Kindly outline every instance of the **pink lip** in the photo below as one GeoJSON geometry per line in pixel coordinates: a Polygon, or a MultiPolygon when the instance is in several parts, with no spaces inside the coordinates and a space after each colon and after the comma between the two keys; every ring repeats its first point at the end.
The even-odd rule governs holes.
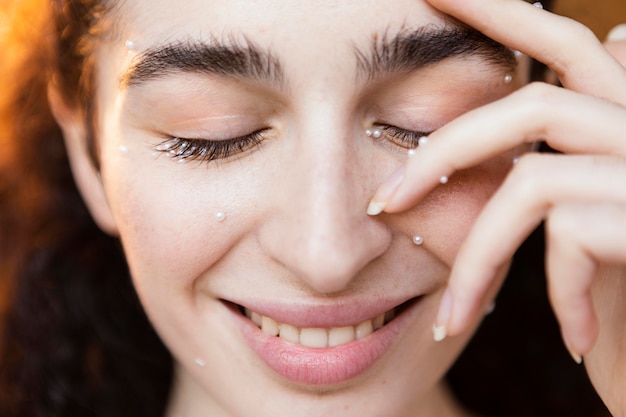
{"type": "Polygon", "coordinates": [[[235,304],[241,305],[261,315],[270,317],[279,322],[286,323],[302,328],[328,328],[355,325],[366,320],[372,319],[378,315],[399,306],[414,297],[408,297],[401,299],[379,299],[372,301],[361,300],[357,301],[336,302],[325,304],[318,302],[307,303],[300,301],[296,304],[283,303],[279,304],[259,302],[248,300],[241,302],[234,300],[228,300],[235,304]]]}
{"type": "MultiPolygon", "coordinates": [[[[421,299],[418,299],[393,320],[367,337],[337,347],[321,348],[312,348],[290,343],[278,337],[267,336],[248,319],[231,309],[239,322],[243,336],[257,356],[276,373],[291,382],[304,385],[315,386],[328,386],[343,383],[362,374],[368,369],[392,347],[409,324],[413,315],[417,312],[421,299]]],[[[386,310],[381,310],[380,306],[373,314],[369,311],[365,317],[349,323],[354,325],[360,320],[367,320],[386,310]]],[[[338,322],[347,325],[343,318],[330,325],[310,325],[304,327],[328,327],[337,326],[338,322]]],[[[298,326],[291,317],[283,321],[298,326]]],[[[310,317],[310,313],[305,313],[298,317],[310,317]]],[[[303,320],[309,323],[318,322],[309,320],[303,320]]],[[[280,321],[282,317],[272,317],[280,321]]],[[[392,308],[398,304],[390,306],[387,310],[392,308]]]]}

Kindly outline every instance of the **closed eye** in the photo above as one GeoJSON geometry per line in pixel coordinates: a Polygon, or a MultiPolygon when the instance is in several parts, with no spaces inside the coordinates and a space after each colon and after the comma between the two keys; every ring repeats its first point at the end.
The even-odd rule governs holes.
{"type": "Polygon", "coordinates": [[[215,160],[226,159],[245,152],[260,145],[264,138],[263,133],[269,128],[264,128],[243,136],[222,140],[190,139],[174,137],[159,144],[155,147],[156,151],[162,153],[179,162],[195,161],[204,162],[210,162],[215,160]]]}
{"type": "Polygon", "coordinates": [[[379,125],[378,130],[382,133],[375,139],[388,142],[406,149],[412,149],[418,147],[420,138],[426,137],[433,132],[425,132],[409,130],[390,125],[379,125]]]}

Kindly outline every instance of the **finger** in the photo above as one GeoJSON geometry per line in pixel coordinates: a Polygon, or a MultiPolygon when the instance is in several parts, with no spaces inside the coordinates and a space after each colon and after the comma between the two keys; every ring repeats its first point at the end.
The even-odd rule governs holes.
{"type": "Polygon", "coordinates": [[[396,178],[382,185],[373,198],[388,213],[403,211],[414,205],[445,178],[450,177],[456,171],[474,166],[522,145],[544,139],[552,148],[568,153],[613,154],[626,156],[626,109],[611,102],[545,84],[532,84],[502,99],[462,115],[432,134],[427,144],[419,149],[405,164],[401,182],[396,178]],[[597,131],[601,126],[601,134],[597,131]]]}
{"type": "Polygon", "coordinates": [[[599,263],[618,264],[626,265],[626,205],[612,204],[595,205],[585,204],[566,204],[553,208],[546,223],[546,230],[548,239],[547,252],[547,267],[550,299],[561,326],[564,341],[575,358],[586,353],[594,346],[599,331],[597,318],[592,304],[591,287],[599,263]]]}
{"type": "Polygon", "coordinates": [[[564,86],[571,89],[626,104],[626,92],[622,89],[616,88],[616,85],[626,85],[626,73],[619,63],[603,48],[593,32],[581,24],[570,19],[547,12],[523,1],[516,0],[427,0],[436,8],[459,19],[501,43],[525,53],[550,67],[558,76],[564,86]]]}
{"type": "Polygon", "coordinates": [[[626,159],[617,157],[571,156],[547,154],[530,154],[524,156],[478,217],[457,255],[448,285],[452,300],[447,307],[439,312],[436,323],[445,326],[450,334],[457,334],[465,330],[476,313],[476,309],[498,271],[507,263],[521,243],[547,215],[550,209],[561,204],[579,202],[614,203],[626,205],[626,189],[622,186],[626,175],[626,159]]]}
{"type": "Polygon", "coordinates": [[[626,24],[622,24],[613,28],[609,33],[606,40],[605,45],[606,49],[622,64],[622,66],[626,67],[626,24]]]}

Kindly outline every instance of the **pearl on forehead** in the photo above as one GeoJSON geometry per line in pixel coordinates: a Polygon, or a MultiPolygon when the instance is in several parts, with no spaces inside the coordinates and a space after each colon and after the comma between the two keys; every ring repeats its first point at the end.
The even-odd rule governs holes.
{"type": "Polygon", "coordinates": [[[220,222],[224,221],[226,217],[225,213],[220,211],[215,214],[215,219],[219,222],[220,222]]]}

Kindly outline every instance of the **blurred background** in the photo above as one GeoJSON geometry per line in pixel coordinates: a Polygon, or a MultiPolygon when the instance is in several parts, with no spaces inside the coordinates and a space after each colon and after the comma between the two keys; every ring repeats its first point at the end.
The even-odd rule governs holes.
{"type": "Polygon", "coordinates": [[[583,23],[594,31],[600,39],[604,39],[612,27],[622,23],[626,23],[626,0],[556,0],[554,10],[559,14],[571,17],[583,23]]]}

